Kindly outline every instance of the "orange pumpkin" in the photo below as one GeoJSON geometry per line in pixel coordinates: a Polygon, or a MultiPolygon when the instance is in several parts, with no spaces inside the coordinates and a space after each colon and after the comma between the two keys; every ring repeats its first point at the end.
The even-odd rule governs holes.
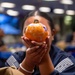
{"type": "Polygon", "coordinates": [[[45,41],[46,37],[47,39],[48,33],[46,26],[40,23],[39,22],[38,20],[34,20],[34,23],[29,24],[26,29],[25,34],[25,36],[31,40],[38,41],[36,42],[41,42],[45,41]]]}

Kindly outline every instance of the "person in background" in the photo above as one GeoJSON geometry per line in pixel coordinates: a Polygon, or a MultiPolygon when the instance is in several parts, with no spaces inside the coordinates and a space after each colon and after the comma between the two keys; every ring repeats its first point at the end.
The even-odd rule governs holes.
{"type": "Polygon", "coordinates": [[[7,47],[4,42],[3,39],[3,38],[5,35],[4,31],[1,29],[0,30],[0,51],[7,51],[7,47]]]}
{"type": "Polygon", "coordinates": [[[73,24],[71,28],[72,32],[66,36],[66,40],[65,41],[68,47],[70,45],[71,46],[75,46],[75,24],[73,24]]]}
{"type": "Polygon", "coordinates": [[[20,71],[26,75],[75,75],[75,58],[71,55],[70,55],[56,47],[56,46],[52,44],[52,42],[54,38],[54,36],[56,32],[54,28],[54,25],[52,20],[49,14],[48,14],[37,10],[33,11],[25,16],[25,18],[23,24],[23,36],[21,37],[23,41],[23,42],[27,49],[26,48],[26,52],[21,51],[19,52],[14,53],[13,55],[9,57],[5,64],[5,66],[16,66],[18,69],[20,71]],[[45,41],[40,43],[39,43],[35,41],[30,40],[26,37],[25,37],[24,33],[27,26],[28,25],[34,22],[35,19],[40,20],[38,21],[46,26],[49,33],[49,34],[45,41]]]}
{"type": "Polygon", "coordinates": [[[54,24],[56,25],[54,26],[56,31],[56,35],[54,37],[53,43],[54,41],[53,45],[54,44],[62,50],[64,50],[66,46],[66,45],[65,41],[60,38],[61,37],[60,32],[60,26],[58,24],[54,24]]]}

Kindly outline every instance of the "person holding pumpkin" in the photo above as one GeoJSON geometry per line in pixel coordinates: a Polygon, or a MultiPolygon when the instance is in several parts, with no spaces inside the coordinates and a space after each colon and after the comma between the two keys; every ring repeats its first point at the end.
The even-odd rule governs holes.
{"type": "Polygon", "coordinates": [[[52,42],[54,38],[54,36],[56,32],[54,28],[54,25],[52,20],[49,14],[42,12],[38,11],[40,10],[37,10],[33,11],[28,14],[25,17],[23,24],[24,25],[23,28],[23,36],[21,37],[23,41],[23,42],[27,48],[26,51],[27,52],[22,52],[24,51],[14,53],[11,57],[10,56],[5,64],[11,66],[16,66],[18,69],[20,71],[26,75],[75,75],[75,58],[69,54],[68,54],[65,52],[61,50],[52,44],[52,42]]]}

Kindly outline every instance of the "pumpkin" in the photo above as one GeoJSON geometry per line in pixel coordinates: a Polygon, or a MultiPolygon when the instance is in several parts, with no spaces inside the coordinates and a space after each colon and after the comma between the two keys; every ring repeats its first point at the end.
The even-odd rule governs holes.
{"type": "Polygon", "coordinates": [[[38,20],[34,20],[34,23],[29,24],[26,29],[25,32],[25,36],[31,40],[33,40],[37,42],[41,42],[45,41],[46,37],[47,39],[48,33],[46,26],[41,23],[40,24],[38,20]]]}

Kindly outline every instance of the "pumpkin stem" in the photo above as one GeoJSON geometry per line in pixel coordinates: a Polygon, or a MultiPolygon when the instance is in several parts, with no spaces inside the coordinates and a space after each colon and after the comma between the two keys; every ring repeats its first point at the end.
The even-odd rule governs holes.
{"type": "Polygon", "coordinates": [[[35,23],[39,23],[39,20],[35,19],[34,22],[35,23]]]}

